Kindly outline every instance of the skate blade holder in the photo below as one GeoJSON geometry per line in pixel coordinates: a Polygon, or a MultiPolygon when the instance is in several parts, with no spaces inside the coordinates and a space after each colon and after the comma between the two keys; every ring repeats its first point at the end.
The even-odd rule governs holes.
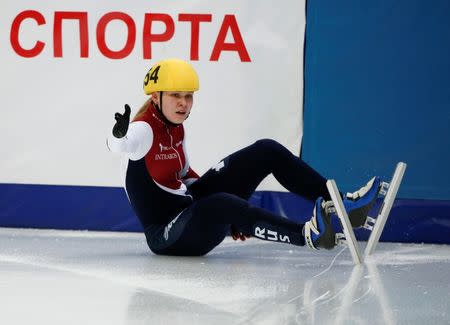
{"type": "MultiPolygon", "coordinates": [[[[362,227],[362,228],[372,231],[376,222],[377,218],[373,218],[369,216],[367,216],[364,224],[362,227]]],[[[380,186],[379,195],[386,197],[388,189],[389,189],[390,183],[385,182],[381,182],[380,186]]]]}
{"type": "Polygon", "coordinates": [[[346,242],[345,234],[343,233],[336,233],[335,237],[335,241],[337,245],[342,246],[347,245],[347,240],[346,242]]]}
{"type": "Polygon", "coordinates": [[[366,220],[364,225],[363,226],[364,229],[366,229],[370,231],[372,231],[376,222],[376,218],[371,218],[373,217],[368,216],[366,220]]]}
{"type": "MultiPolygon", "coordinates": [[[[365,229],[372,230],[366,246],[364,256],[367,257],[373,253],[382,233],[404,175],[407,165],[403,162],[399,162],[397,165],[390,183],[382,182],[380,193],[385,196],[383,201],[377,218],[368,217],[364,225],[365,229]]],[[[355,264],[361,264],[363,261],[355,235],[346,211],[343,204],[341,196],[335,181],[331,178],[326,184],[334,205],[335,211],[342,225],[343,233],[336,234],[336,244],[345,244],[348,246],[355,264]]]]}
{"type": "MultiPolygon", "coordinates": [[[[360,228],[368,229],[366,230],[372,231],[376,222],[377,219],[369,216],[367,216],[364,225],[360,228]]],[[[344,233],[336,233],[336,243],[339,244],[346,243],[345,241],[345,237],[344,233]]]]}
{"type": "Polygon", "coordinates": [[[390,183],[385,182],[381,182],[381,186],[380,191],[379,190],[380,195],[385,196],[387,195],[387,192],[390,186],[390,183]]]}
{"type": "MultiPolygon", "coordinates": [[[[346,238],[344,233],[340,233],[340,232],[335,234],[335,243],[338,245],[342,246],[347,244],[346,238]]],[[[336,214],[337,212],[335,207],[333,206],[329,206],[327,209],[327,213],[330,214],[336,214]]]]}

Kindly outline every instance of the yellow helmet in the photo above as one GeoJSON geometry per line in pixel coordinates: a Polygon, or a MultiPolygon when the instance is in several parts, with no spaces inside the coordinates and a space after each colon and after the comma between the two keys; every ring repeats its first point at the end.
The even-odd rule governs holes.
{"type": "Polygon", "coordinates": [[[199,81],[198,76],[193,67],[186,61],[179,59],[165,59],[154,64],[145,76],[143,86],[145,94],[149,95],[154,92],[161,91],[197,91],[199,88],[199,81]]]}

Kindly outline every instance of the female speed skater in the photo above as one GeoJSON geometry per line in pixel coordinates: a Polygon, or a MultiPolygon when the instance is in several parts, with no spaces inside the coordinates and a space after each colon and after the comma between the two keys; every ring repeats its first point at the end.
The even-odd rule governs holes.
{"type": "MultiPolygon", "coordinates": [[[[148,246],[154,254],[184,256],[198,256],[205,255],[222,242],[230,232],[234,239],[244,240],[251,237],[317,249],[332,249],[336,244],[335,233],[331,224],[332,210],[327,207],[332,205],[324,177],[276,141],[268,139],[262,139],[226,157],[200,177],[189,165],[183,123],[188,117],[193,106],[194,92],[199,90],[199,78],[190,63],[177,59],[166,59],[154,64],[145,76],[143,88],[145,93],[150,96],[130,123],[130,107],[125,104],[125,113],[115,113],[116,122],[107,140],[107,145],[111,151],[124,154],[128,160],[125,181],[125,188],[130,202],[144,230],[148,246]],[[248,203],[249,198],[263,179],[272,173],[277,181],[289,191],[315,202],[311,219],[304,224],[295,222],[248,203]]],[[[380,178],[374,177],[363,187],[350,195],[343,195],[344,204],[353,227],[361,227],[380,190],[380,178]]]]}

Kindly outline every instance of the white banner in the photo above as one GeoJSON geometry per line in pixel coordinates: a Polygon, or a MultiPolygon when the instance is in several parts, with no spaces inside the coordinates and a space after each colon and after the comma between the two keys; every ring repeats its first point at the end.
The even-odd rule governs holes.
{"type": "MultiPolygon", "coordinates": [[[[14,1],[2,1],[0,15],[1,99],[2,135],[0,139],[0,183],[118,186],[122,185],[118,157],[107,150],[105,140],[114,123],[114,112],[123,112],[123,105],[128,102],[134,114],[146,99],[142,89],[143,78],[151,65],[160,59],[176,57],[190,61],[198,72],[200,79],[200,91],[195,94],[194,105],[190,118],[185,123],[191,165],[200,175],[228,154],[262,138],[274,138],[295,153],[299,154],[302,131],[303,49],[305,22],[305,1],[287,0],[275,4],[270,0],[132,1],[84,1],[67,0],[58,2],[14,1]]],[[[261,189],[281,190],[276,182],[268,180],[261,189]]]]}

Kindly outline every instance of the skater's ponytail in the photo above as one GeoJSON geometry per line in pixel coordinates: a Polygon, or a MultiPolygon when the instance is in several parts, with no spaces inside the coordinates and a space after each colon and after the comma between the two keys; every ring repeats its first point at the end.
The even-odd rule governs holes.
{"type": "Polygon", "coordinates": [[[152,105],[152,101],[151,96],[150,98],[146,100],[139,110],[137,111],[136,115],[135,115],[133,120],[135,120],[145,113],[148,108],[152,105]]]}

